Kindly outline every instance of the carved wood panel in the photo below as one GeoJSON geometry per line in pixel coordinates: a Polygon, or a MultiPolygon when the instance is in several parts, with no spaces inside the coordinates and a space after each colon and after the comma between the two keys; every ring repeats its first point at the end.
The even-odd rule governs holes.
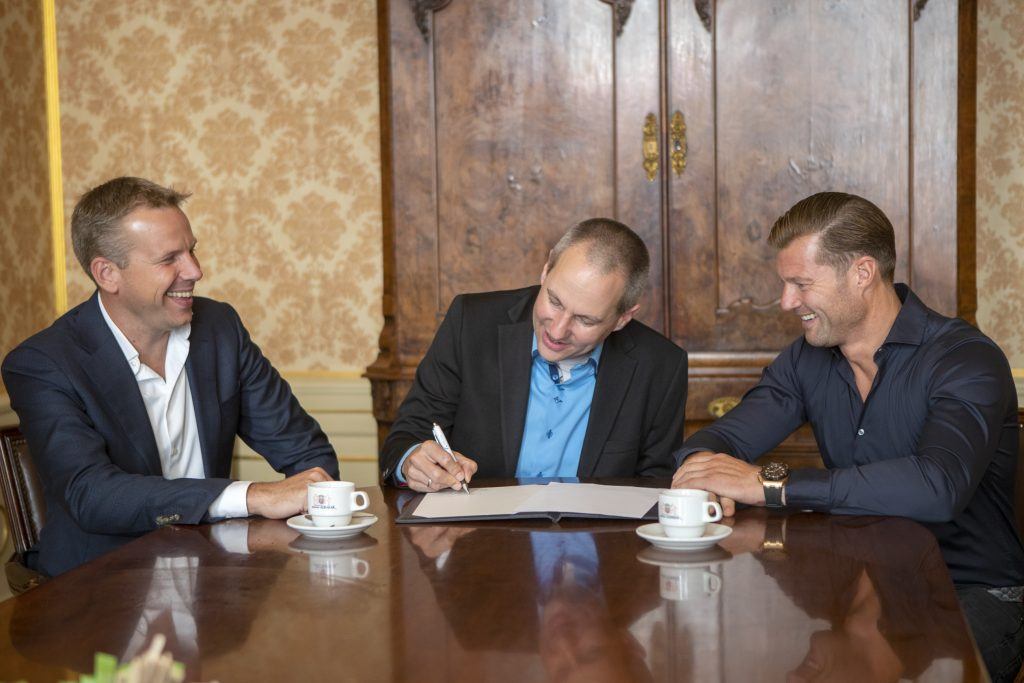
{"type": "MultiPolygon", "coordinates": [[[[779,286],[766,236],[776,216],[811,192],[833,189],[863,194],[887,212],[897,232],[899,278],[910,282],[928,303],[945,312],[973,317],[973,213],[974,1],[968,0],[917,2],[817,0],[517,0],[380,0],[385,226],[385,319],[380,358],[367,371],[375,386],[377,420],[384,431],[450,300],[456,293],[522,286],[536,281],[549,247],[566,226],[590,216],[611,215],[634,227],[650,247],[654,267],[641,318],[688,349],[691,356],[689,430],[711,417],[707,405],[717,398],[742,395],[774,355],[800,332],[796,319],[778,311],[779,286]],[[677,112],[686,129],[670,141],[669,123],[677,112]],[[671,155],[683,151],[687,163],[672,171],[671,155]]],[[[793,437],[792,450],[803,457],[814,449],[806,434],[793,437]]]]}

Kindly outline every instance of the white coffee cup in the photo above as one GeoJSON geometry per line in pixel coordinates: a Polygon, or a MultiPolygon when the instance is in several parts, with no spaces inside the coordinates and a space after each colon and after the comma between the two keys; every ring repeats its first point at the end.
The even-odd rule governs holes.
{"type": "Polygon", "coordinates": [[[307,491],[307,507],[308,513],[315,526],[321,527],[344,526],[350,524],[353,512],[366,509],[368,505],[368,498],[365,492],[355,490],[354,482],[336,481],[309,483],[307,491]]]}
{"type": "Polygon", "coordinates": [[[707,491],[695,489],[667,489],[660,494],[658,507],[659,521],[665,534],[671,538],[697,538],[703,536],[707,523],[720,520],[724,516],[719,502],[708,501],[709,495],[707,491]]]}
{"type": "Polygon", "coordinates": [[[355,555],[326,553],[322,555],[314,554],[310,556],[309,565],[310,573],[319,580],[330,585],[341,581],[362,580],[366,579],[370,571],[370,566],[369,562],[355,555]]]}
{"type": "Polygon", "coordinates": [[[661,567],[659,585],[661,597],[668,600],[681,601],[711,597],[715,595],[720,591],[722,583],[721,577],[708,567],[661,567]]]}

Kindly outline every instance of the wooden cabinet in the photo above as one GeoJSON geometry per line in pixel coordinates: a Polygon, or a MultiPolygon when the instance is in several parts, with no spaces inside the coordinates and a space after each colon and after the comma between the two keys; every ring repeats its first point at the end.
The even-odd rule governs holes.
{"type": "MultiPolygon", "coordinates": [[[[384,327],[379,358],[366,370],[373,386],[375,416],[384,435],[441,318],[456,293],[516,287],[537,281],[549,247],[570,224],[587,217],[612,216],[632,226],[646,240],[655,266],[640,318],[690,351],[689,431],[705,423],[758,380],[763,367],[801,331],[797,320],[778,311],[779,284],[766,238],[774,219],[802,197],[826,189],[861,194],[878,204],[895,224],[898,250],[897,280],[908,282],[934,309],[974,319],[974,78],[976,7],[969,0],[379,0],[384,197],[384,327]]],[[[806,433],[789,444],[792,453],[814,454],[813,439],[806,433]]]]}

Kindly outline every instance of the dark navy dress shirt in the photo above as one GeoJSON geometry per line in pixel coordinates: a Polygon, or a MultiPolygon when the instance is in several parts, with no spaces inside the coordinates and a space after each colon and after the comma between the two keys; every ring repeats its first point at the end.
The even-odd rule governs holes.
{"type": "Polygon", "coordinates": [[[994,342],[963,320],[947,318],[927,308],[904,284],[895,285],[903,305],[884,344],[874,354],[878,371],[866,401],[861,399],[850,364],[837,348],[813,347],[801,337],[779,355],[740,404],[715,423],[691,436],[676,454],[677,464],[696,451],[724,452],[751,462],[770,450],[805,422],[810,422],[826,469],[794,469],[785,487],[787,505],[835,513],[903,516],[922,522],[935,533],[954,582],[995,587],[1024,585],[1024,552],[1013,516],[1013,493],[1019,434],[1016,393],[1007,359],[994,342]]]}

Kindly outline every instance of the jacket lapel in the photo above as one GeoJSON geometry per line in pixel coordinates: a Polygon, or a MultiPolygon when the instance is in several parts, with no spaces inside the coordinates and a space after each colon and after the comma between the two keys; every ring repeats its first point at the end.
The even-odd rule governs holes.
{"type": "Polygon", "coordinates": [[[186,362],[186,369],[195,412],[204,467],[207,477],[224,478],[229,477],[229,471],[218,471],[217,466],[218,462],[230,464],[230,457],[226,460],[216,458],[216,448],[217,438],[220,428],[220,407],[217,388],[216,353],[213,341],[208,335],[201,316],[197,315],[193,319],[189,342],[189,353],[186,362]]]}
{"type": "Polygon", "coordinates": [[[84,305],[80,320],[82,337],[90,357],[90,362],[85,363],[85,370],[118,421],[131,444],[142,459],[145,473],[162,474],[162,468],[153,432],[137,382],[117,342],[99,310],[98,294],[94,293],[93,297],[84,305]]]}
{"type": "Polygon", "coordinates": [[[635,371],[637,362],[628,354],[634,345],[631,335],[624,329],[609,336],[602,351],[586,434],[579,462],[578,476],[582,478],[592,476],[604,446],[610,434],[635,371]]]}
{"type": "Polygon", "coordinates": [[[533,333],[532,316],[532,303],[537,291],[533,291],[533,295],[516,304],[509,312],[510,323],[499,327],[499,359],[500,401],[503,453],[506,471],[514,474],[518,461],[522,440],[529,394],[531,371],[531,337],[533,333]]]}

